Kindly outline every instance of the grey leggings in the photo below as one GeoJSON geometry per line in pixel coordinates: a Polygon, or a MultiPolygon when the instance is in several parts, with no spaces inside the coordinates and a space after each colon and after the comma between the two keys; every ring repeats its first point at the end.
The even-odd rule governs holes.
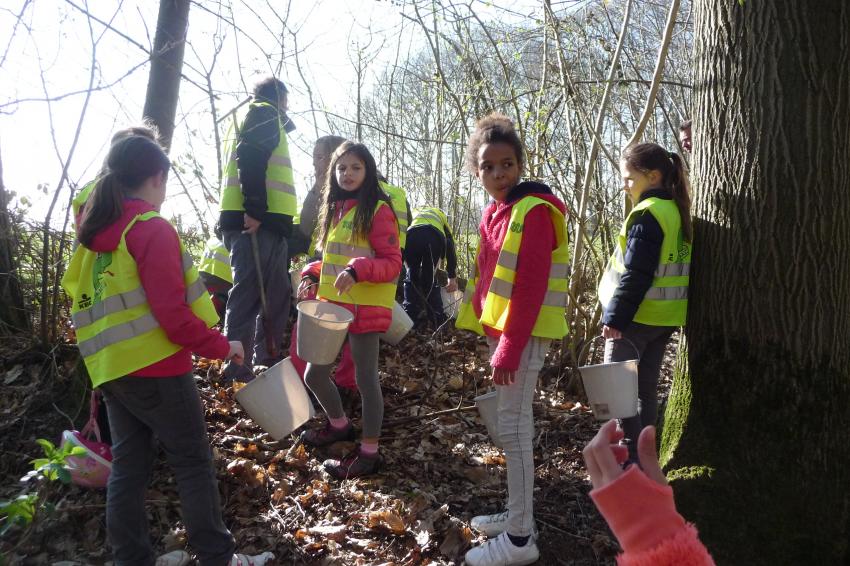
{"type": "MultiPolygon", "coordinates": [[[[355,370],[355,380],[362,399],[362,438],[376,438],[380,436],[384,410],[383,398],[378,376],[379,333],[348,334],[355,370]]],[[[306,367],[305,381],[310,390],[314,393],[329,417],[341,419],[344,415],[340,394],[336,386],[331,380],[332,365],[318,365],[310,363],[306,367]]]]}

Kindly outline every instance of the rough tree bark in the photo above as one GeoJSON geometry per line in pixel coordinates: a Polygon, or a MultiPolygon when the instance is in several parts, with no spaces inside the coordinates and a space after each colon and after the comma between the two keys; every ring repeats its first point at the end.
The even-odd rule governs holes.
{"type": "Polygon", "coordinates": [[[720,564],[847,564],[850,469],[850,357],[850,145],[850,4],[843,0],[797,2],[695,0],[695,75],[694,146],[695,240],[686,351],[682,355],[666,413],[661,452],[683,515],[697,524],[703,539],[720,564]]]}
{"type": "Polygon", "coordinates": [[[160,0],[159,11],[153,51],[151,55],[151,66],[143,114],[154,122],[160,130],[162,144],[168,149],[172,141],[182,70],[190,0],[160,0]]]}

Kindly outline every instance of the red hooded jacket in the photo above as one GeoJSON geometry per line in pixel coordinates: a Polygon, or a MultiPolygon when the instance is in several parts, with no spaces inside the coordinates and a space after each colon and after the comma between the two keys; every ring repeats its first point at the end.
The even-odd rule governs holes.
{"type": "MultiPolygon", "coordinates": [[[[540,275],[549,273],[551,265],[551,254],[557,245],[548,207],[536,206],[529,211],[525,218],[510,309],[503,332],[484,326],[487,335],[499,339],[499,344],[490,361],[492,367],[517,371],[523,350],[527,344],[541,308],[548,286],[548,278],[540,275]]],[[[526,196],[533,196],[554,204],[561,212],[566,213],[566,205],[544,184],[532,182],[523,182],[514,187],[505,202],[492,201],[485,209],[479,228],[481,239],[477,263],[479,271],[479,279],[472,301],[475,314],[480,318],[502,245],[509,226],[513,205],[526,196]]]]}
{"type": "MultiPolygon", "coordinates": [[[[170,340],[183,348],[167,358],[134,372],[132,376],[155,377],[170,377],[192,372],[192,351],[210,359],[224,359],[229,352],[229,342],[221,333],[206,326],[205,322],[195,315],[185,300],[185,286],[179,239],[176,230],[169,222],[161,218],[154,218],[144,222],[137,222],[127,233],[126,242],[129,253],[135,259],[143,289],[154,316],[170,340]]],[[[145,201],[137,199],[126,199],[123,214],[115,223],[96,234],[89,248],[97,253],[117,250],[124,229],[135,216],[155,210],[153,206],[145,201]]]]}
{"type": "MultiPolygon", "coordinates": [[[[348,264],[354,271],[358,282],[388,283],[397,279],[401,270],[402,262],[398,236],[398,227],[396,217],[390,206],[382,206],[374,216],[368,238],[371,247],[375,253],[374,258],[360,257],[351,259],[348,264]]],[[[392,319],[392,309],[379,306],[355,305],[330,301],[342,306],[356,315],[348,330],[352,333],[385,332],[389,329],[392,319]]],[[[356,199],[346,199],[332,220],[334,227],[347,212],[357,204],[356,199]]]]}

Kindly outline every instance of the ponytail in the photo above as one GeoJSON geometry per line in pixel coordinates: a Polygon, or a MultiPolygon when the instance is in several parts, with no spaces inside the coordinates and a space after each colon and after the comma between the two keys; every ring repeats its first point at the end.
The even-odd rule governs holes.
{"type": "Polygon", "coordinates": [[[692,242],[693,236],[691,213],[691,207],[690,186],[687,174],[685,170],[683,161],[677,153],[671,151],[670,156],[673,166],[668,179],[669,189],[678,208],[680,213],[682,228],[686,242],[692,242]]]}
{"type": "Polygon", "coordinates": [[[86,204],[82,214],[83,219],[78,232],[78,238],[81,244],[90,248],[96,234],[119,219],[123,213],[123,206],[124,194],[114,172],[108,172],[103,176],[99,178],[95,187],[86,204]]]}
{"type": "Polygon", "coordinates": [[[681,219],[682,230],[686,241],[691,242],[693,237],[691,215],[690,186],[683,162],[680,156],[674,152],[669,152],[657,144],[645,142],[628,146],[623,151],[621,159],[635,169],[645,172],[656,170],[662,173],[662,186],[671,193],[679,211],[681,219]]]}
{"type": "Polygon", "coordinates": [[[170,161],[162,149],[156,142],[145,136],[133,135],[116,141],[111,147],[106,162],[106,167],[86,205],[78,233],[78,239],[84,246],[89,247],[97,233],[118,220],[123,213],[123,200],[134,193],[151,177],[170,169],[170,161]]]}

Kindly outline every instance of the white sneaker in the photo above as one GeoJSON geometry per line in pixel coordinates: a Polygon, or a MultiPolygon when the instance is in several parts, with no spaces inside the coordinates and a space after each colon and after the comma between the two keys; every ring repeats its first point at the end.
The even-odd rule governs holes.
{"type": "Polygon", "coordinates": [[[270,552],[265,552],[259,555],[250,556],[243,554],[234,554],[230,562],[230,566],[264,566],[268,560],[274,560],[274,554],[270,552]]]}
{"type": "Polygon", "coordinates": [[[508,510],[490,515],[482,515],[473,517],[470,523],[471,528],[475,529],[488,537],[493,537],[498,535],[505,531],[507,525],[508,515],[508,510]]]}
{"type": "Polygon", "coordinates": [[[188,552],[181,550],[174,550],[158,557],[155,562],[155,566],[187,566],[191,561],[191,557],[188,552]]]}
{"type": "MultiPolygon", "coordinates": [[[[505,531],[507,527],[508,515],[508,511],[504,511],[497,514],[476,516],[471,519],[470,524],[471,528],[475,529],[488,537],[494,537],[505,531]]],[[[536,540],[540,534],[534,525],[531,537],[536,540]]]]}
{"type": "Polygon", "coordinates": [[[534,537],[530,537],[525,546],[517,547],[511,542],[505,532],[495,538],[489,539],[483,544],[468,551],[465,556],[465,563],[469,566],[523,566],[539,561],[539,551],[535,542],[534,537]]]}

